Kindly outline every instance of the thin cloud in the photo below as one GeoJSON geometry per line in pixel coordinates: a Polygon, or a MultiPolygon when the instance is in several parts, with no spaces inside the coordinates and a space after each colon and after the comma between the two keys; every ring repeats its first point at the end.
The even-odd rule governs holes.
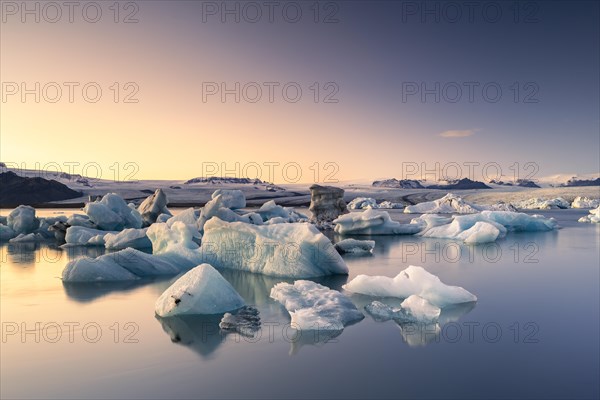
{"type": "Polygon", "coordinates": [[[466,137],[474,135],[476,131],[475,129],[469,129],[467,130],[448,130],[443,132],[439,134],[439,136],[447,138],[455,138],[466,137]]]}

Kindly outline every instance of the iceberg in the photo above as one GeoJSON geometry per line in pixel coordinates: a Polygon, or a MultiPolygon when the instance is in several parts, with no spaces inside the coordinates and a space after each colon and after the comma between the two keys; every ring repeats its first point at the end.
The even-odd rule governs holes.
{"type": "Polygon", "coordinates": [[[201,252],[204,260],[217,268],[224,268],[249,271],[266,275],[284,277],[307,278],[337,274],[348,274],[348,268],[328,238],[323,235],[314,225],[308,223],[261,225],[255,225],[239,222],[229,222],[223,221],[218,218],[212,218],[204,225],[204,235],[202,241],[201,252]]]}
{"type": "Polygon", "coordinates": [[[587,208],[594,209],[600,206],[600,199],[591,199],[587,197],[583,197],[579,196],[574,199],[574,200],[571,205],[572,208],[587,208]]]}
{"type": "Polygon", "coordinates": [[[372,208],[378,208],[378,206],[376,200],[372,198],[362,197],[357,197],[351,201],[347,204],[347,208],[353,210],[372,208]]]}
{"type": "Polygon", "coordinates": [[[598,208],[589,211],[590,214],[580,218],[577,222],[590,223],[600,223],[600,205],[598,208]]]}
{"type": "Polygon", "coordinates": [[[223,199],[221,194],[219,194],[210,201],[206,203],[204,207],[201,209],[200,216],[197,222],[198,231],[203,231],[207,221],[214,217],[216,217],[224,221],[231,222],[242,222],[250,224],[263,225],[263,219],[258,213],[249,213],[241,215],[230,209],[223,206],[223,199]]]}
{"type": "Polygon", "coordinates": [[[264,203],[259,209],[257,213],[262,217],[263,221],[269,221],[276,218],[278,219],[277,222],[272,223],[281,223],[278,221],[293,222],[301,222],[308,221],[308,217],[302,214],[297,212],[291,207],[283,207],[276,204],[274,200],[271,200],[264,203]]]}
{"type": "Polygon", "coordinates": [[[155,307],[156,314],[161,317],[196,314],[218,314],[238,309],[245,305],[244,301],[227,280],[226,280],[210,264],[201,264],[186,273],[178,279],[166,290],[161,295],[156,302],[155,307]]]}
{"type": "Polygon", "coordinates": [[[499,238],[505,237],[508,232],[522,232],[549,231],[558,228],[556,221],[552,218],[546,218],[540,215],[530,215],[523,213],[504,211],[486,211],[475,214],[467,215],[458,215],[448,218],[440,216],[424,214],[410,222],[423,227],[422,231],[417,234],[424,237],[457,239],[469,244],[493,242],[499,238]]]}
{"type": "Polygon", "coordinates": [[[45,238],[44,236],[38,233],[32,233],[26,234],[22,233],[17,236],[9,240],[9,243],[25,243],[36,242],[44,240],[45,238]]]}
{"type": "Polygon", "coordinates": [[[424,202],[414,205],[409,205],[404,208],[404,213],[438,214],[445,214],[452,213],[467,214],[476,213],[482,210],[482,207],[466,202],[462,198],[450,193],[437,200],[428,202],[424,202]]]}
{"type": "Polygon", "coordinates": [[[377,208],[382,209],[401,209],[405,207],[405,204],[388,201],[386,200],[387,201],[382,201],[382,202],[378,204],[377,208]]]}
{"type": "Polygon", "coordinates": [[[341,330],[349,324],[362,320],[364,316],[356,307],[349,298],[341,293],[311,281],[299,280],[291,284],[283,282],[275,285],[271,290],[270,297],[282,304],[290,314],[292,326],[298,330],[341,330]]]}
{"type": "Polygon", "coordinates": [[[86,204],[84,211],[97,228],[108,231],[119,231],[128,228],[134,228],[138,229],[142,227],[142,217],[138,211],[129,207],[125,201],[119,195],[112,193],[107,194],[99,201],[86,204]]]}
{"type": "Polygon", "coordinates": [[[323,226],[337,218],[341,215],[348,213],[347,206],[343,198],[344,194],[344,190],[333,186],[322,186],[315,184],[309,187],[311,194],[311,200],[309,210],[312,214],[311,221],[319,225],[323,224],[323,226]]]}
{"type": "Polygon", "coordinates": [[[108,233],[104,236],[105,248],[112,250],[117,250],[124,249],[129,247],[138,249],[143,248],[152,248],[152,243],[146,233],[148,228],[139,229],[129,228],[117,233],[108,233]]]}
{"type": "Polygon", "coordinates": [[[3,242],[7,241],[17,236],[17,233],[10,227],[4,224],[0,224],[0,241],[3,242]]]}
{"type": "Polygon", "coordinates": [[[404,224],[391,220],[388,212],[370,209],[361,212],[357,212],[344,215],[339,217],[332,222],[335,224],[335,232],[344,235],[383,235],[406,234],[414,234],[420,231],[422,226],[414,223],[408,224],[404,224]]]}
{"type": "Polygon", "coordinates": [[[340,254],[366,255],[371,255],[375,246],[375,241],[371,240],[344,239],[344,240],[337,242],[334,246],[340,254]]]}
{"type": "MultiPolygon", "coordinates": [[[[156,222],[157,222],[159,216],[163,214],[169,216],[172,214],[170,212],[167,208],[168,201],[165,193],[161,189],[157,189],[154,194],[148,197],[142,202],[138,208],[138,212],[142,218],[144,226],[148,226],[156,222]]],[[[158,222],[164,222],[163,220],[158,222]]]]}
{"type": "Polygon", "coordinates": [[[175,275],[182,272],[181,268],[176,264],[171,263],[164,257],[147,254],[131,248],[127,248],[118,252],[103,255],[96,258],[83,257],[69,262],[65,267],[62,273],[62,278],[64,282],[109,282],[133,280],[144,278],[167,275],[175,275]]]}
{"type": "Polygon", "coordinates": [[[359,275],[347,284],[343,286],[344,289],[354,293],[380,297],[389,297],[408,298],[413,295],[417,295],[426,300],[433,305],[442,308],[452,304],[457,304],[477,301],[477,297],[463,288],[456,286],[450,286],[442,283],[438,277],[430,273],[423,268],[418,266],[409,266],[395,277],[391,278],[383,276],[375,276],[359,275]]]}
{"type": "Polygon", "coordinates": [[[225,189],[219,189],[212,193],[211,199],[213,199],[220,195],[222,199],[222,205],[227,208],[234,209],[240,209],[246,207],[246,199],[244,194],[241,190],[225,189]]]}
{"type": "Polygon", "coordinates": [[[114,232],[95,229],[79,226],[71,226],[66,229],[65,241],[67,245],[80,245],[84,246],[88,245],[95,246],[105,246],[105,237],[109,234],[115,234],[119,232],[113,231],[114,232]]]}
{"type": "Polygon", "coordinates": [[[152,244],[153,254],[160,254],[172,252],[189,254],[189,250],[194,250],[200,247],[194,240],[196,232],[194,228],[190,229],[190,226],[180,221],[177,221],[170,226],[166,223],[156,223],[147,228],[146,234],[152,244]]]}
{"type": "Polygon", "coordinates": [[[7,218],[7,226],[11,229],[17,234],[25,234],[32,233],[39,228],[40,223],[39,219],[35,215],[35,210],[32,206],[21,205],[16,208],[10,212],[7,218]]]}

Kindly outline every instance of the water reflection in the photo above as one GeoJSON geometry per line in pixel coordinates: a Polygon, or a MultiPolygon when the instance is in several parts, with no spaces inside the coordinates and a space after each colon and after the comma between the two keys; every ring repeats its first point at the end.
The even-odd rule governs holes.
{"type": "Polygon", "coordinates": [[[79,282],[75,283],[66,282],[62,282],[65,293],[71,300],[82,303],[87,303],[95,301],[103,297],[116,292],[130,292],[147,285],[157,283],[168,282],[172,277],[159,276],[154,278],[148,278],[130,281],[102,282],[89,282],[83,283],[79,282]]]}
{"type": "Polygon", "coordinates": [[[177,316],[162,318],[156,315],[156,318],[160,323],[165,333],[167,333],[173,343],[184,346],[195,352],[205,359],[212,358],[214,352],[224,341],[228,333],[220,330],[219,324],[224,314],[218,314],[216,315],[195,315],[177,316]]]}

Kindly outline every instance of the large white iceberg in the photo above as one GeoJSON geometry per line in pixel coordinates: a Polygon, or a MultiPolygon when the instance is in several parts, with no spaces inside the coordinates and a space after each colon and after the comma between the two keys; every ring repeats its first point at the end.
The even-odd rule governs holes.
{"type": "Polygon", "coordinates": [[[142,227],[142,218],[139,212],[133,208],[128,206],[126,202],[119,195],[112,193],[107,194],[99,201],[86,204],[84,211],[92,222],[101,230],[114,231],[118,231],[127,228],[134,228],[138,229],[142,227]]]}
{"type": "Polygon", "coordinates": [[[291,284],[283,282],[275,285],[271,290],[270,297],[281,303],[288,311],[291,317],[291,323],[293,327],[299,330],[341,330],[347,325],[360,320],[364,318],[363,314],[359,311],[349,298],[341,293],[311,281],[299,280],[291,284]]]}
{"type": "Polygon", "coordinates": [[[204,233],[201,250],[203,259],[215,267],[242,270],[274,276],[304,278],[308,278],[336,274],[348,274],[348,268],[328,238],[323,235],[316,227],[308,223],[261,225],[255,225],[239,222],[226,222],[216,218],[211,218],[204,226],[204,233]]]}
{"type": "Polygon", "coordinates": [[[456,286],[450,286],[442,283],[438,277],[430,273],[423,268],[418,266],[410,266],[393,278],[382,276],[375,276],[359,275],[342,287],[350,292],[372,296],[383,297],[389,297],[408,298],[413,295],[417,295],[438,307],[442,308],[452,304],[457,304],[476,301],[477,297],[463,288],[456,286]]]}
{"type": "Polygon", "coordinates": [[[211,195],[212,200],[221,194],[223,207],[234,209],[238,209],[246,207],[246,199],[244,194],[241,190],[227,189],[218,189],[211,195]]]}
{"type": "Polygon", "coordinates": [[[384,235],[407,234],[414,234],[420,231],[422,226],[415,224],[402,224],[391,219],[388,212],[371,209],[368,209],[362,212],[356,212],[343,215],[334,220],[335,228],[335,232],[340,234],[355,235],[384,235]]]}
{"type": "Polygon", "coordinates": [[[144,253],[134,249],[128,248],[117,252],[103,255],[96,258],[83,257],[68,262],[62,273],[62,278],[64,282],[107,282],[133,280],[142,278],[166,275],[175,275],[183,271],[177,264],[173,264],[163,257],[144,253]]]}
{"type": "Polygon", "coordinates": [[[590,199],[592,198],[578,196],[574,200],[571,205],[572,208],[587,208],[594,209],[600,206],[600,199],[590,199]]]}
{"type": "Polygon", "coordinates": [[[218,314],[234,310],[244,306],[245,302],[228,281],[224,279],[218,271],[208,264],[201,264],[186,273],[178,279],[166,290],[161,295],[156,302],[155,307],[156,314],[161,317],[166,317],[178,315],[201,314],[218,314]]]}
{"type": "Polygon", "coordinates": [[[187,262],[196,265],[200,263],[201,255],[197,250],[199,247],[195,240],[195,227],[191,227],[180,221],[178,221],[170,226],[166,223],[155,223],[148,228],[146,234],[152,244],[153,254],[158,255],[164,255],[174,259],[187,260],[187,262]]]}
{"type": "Polygon", "coordinates": [[[590,214],[580,218],[577,222],[592,223],[600,223],[600,205],[598,208],[589,211],[590,214]]]}

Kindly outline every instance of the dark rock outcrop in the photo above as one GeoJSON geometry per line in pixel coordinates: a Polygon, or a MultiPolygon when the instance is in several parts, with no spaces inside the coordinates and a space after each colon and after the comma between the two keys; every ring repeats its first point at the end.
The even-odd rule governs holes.
{"type": "Polygon", "coordinates": [[[14,207],[20,205],[35,205],[55,201],[65,200],[80,197],[82,193],[71,189],[67,186],[55,180],[49,180],[39,177],[22,177],[10,171],[8,171],[0,174],[0,206],[5,207],[14,207]]]}

